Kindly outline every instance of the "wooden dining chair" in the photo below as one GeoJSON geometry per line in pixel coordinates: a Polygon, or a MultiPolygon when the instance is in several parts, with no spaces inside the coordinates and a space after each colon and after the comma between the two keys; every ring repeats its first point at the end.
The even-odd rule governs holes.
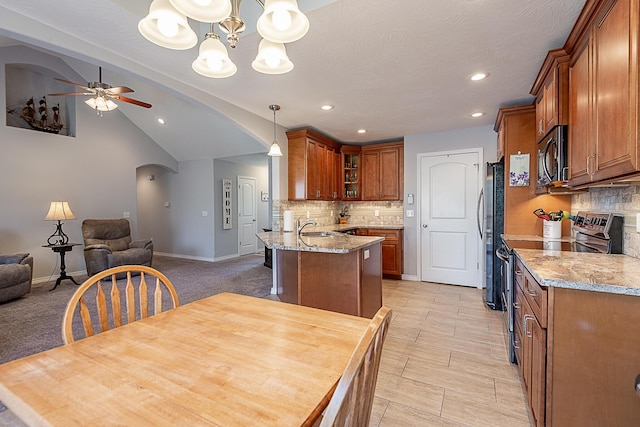
{"type": "Polygon", "coordinates": [[[63,343],[68,344],[75,341],[73,326],[74,315],[78,310],[84,331],[85,337],[94,336],[94,327],[98,327],[101,332],[129,323],[159,313],[163,311],[163,300],[171,299],[164,304],[173,309],[180,304],[174,287],[168,278],[160,272],[150,267],[139,265],[125,265],[105,270],[87,279],[76,291],[67,305],[63,318],[62,327],[63,343]],[[124,274],[127,276],[118,285],[116,276],[124,274]],[[89,292],[95,299],[95,304],[86,304],[90,297],[89,292]],[[154,310],[152,314],[148,313],[150,309],[154,310]],[[150,308],[150,298],[153,301],[150,308]]]}
{"type": "Polygon", "coordinates": [[[322,427],[336,426],[345,427],[368,426],[374,397],[377,378],[383,344],[391,317],[391,310],[383,305],[378,311],[371,321],[367,329],[361,338],[349,361],[332,397],[323,415],[320,425],[322,427]]]}

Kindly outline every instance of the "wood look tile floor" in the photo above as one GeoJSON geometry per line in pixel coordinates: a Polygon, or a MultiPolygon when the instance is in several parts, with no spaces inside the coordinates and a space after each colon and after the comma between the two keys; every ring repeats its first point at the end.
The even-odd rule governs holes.
{"type": "Polygon", "coordinates": [[[508,361],[502,313],[488,309],[483,302],[483,290],[459,286],[418,282],[383,280],[383,303],[393,309],[393,317],[383,349],[370,427],[407,426],[490,426],[527,427],[531,425],[517,366],[508,361]]]}

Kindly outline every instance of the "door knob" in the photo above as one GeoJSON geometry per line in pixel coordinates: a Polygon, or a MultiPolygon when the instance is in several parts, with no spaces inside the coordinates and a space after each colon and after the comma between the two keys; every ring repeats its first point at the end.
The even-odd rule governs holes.
{"type": "Polygon", "coordinates": [[[423,224],[422,227],[426,229],[428,226],[427,224],[423,224]]]}

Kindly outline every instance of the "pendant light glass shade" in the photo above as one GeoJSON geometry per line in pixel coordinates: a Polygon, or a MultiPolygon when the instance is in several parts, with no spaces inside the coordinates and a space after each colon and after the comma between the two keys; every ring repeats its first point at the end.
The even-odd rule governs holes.
{"type": "Polygon", "coordinates": [[[150,6],[149,14],[138,23],[138,30],[145,38],[153,43],[166,48],[178,50],[184,50],[189,49],[197,44],[197,35],[191,28],[186,17],[173,7],[169,0],[153,0],[150,6]]]}
{"type": "Polygon", "coordinates": [[[279,145],[276,138],[276,111],[280,110],[280,105],[269,105],[269,109],[273,111],[273,115],[274,117],[273,122],[274,136],[272,144],[269,151],[266,155],[273,157],[277,157],[284,156],[279,145]]]}
{"type": "Polygon", "coordinates": [[[237,71],[237,67],[231,60],[225,47],[216,34],[211,32],[206,34],[205,39],[201,44],[199,50],[199,55],[192,65],[193,70],[206,77],[215,78],[225,78],[234,75],[237,71]]]}
{"type": "Polygon", "coordinates": [[[268,156],[274,157],[278,157],[283,156],[283,154],[280,147],[278,143],[274,140],[272,144],[268,153],[268,156]]]}
{"type": "Polygon", "coordinates": [[[309,22],[307,18],[299,9],[296,0],[265,0],[264,11],[257,21],[257,32],[264,38],[270,41],[278,43],[289,43],[301,39],[307,32],[309,28],[309,22]]]}
{"type": "Polygon", "coordinates": [[[117,109],[118,105],[110,99],[105,99],[104,97],[98,96],[99,97],[90,98],[85,101],[84,102],[93,109],[104,112],[107,111],[111,111],[117,109]]]}
{"type": "Polygon", "coordinates": [[[256,59],[252,63],[253,69],[264,74],[283,74],[289,72],[294,68],[294,64],[290,60],[287,55],[285,46],[281,43],[276,43],[263,39],[260,43],[256,59]]]}
{"type": "Polygon", "coordinates": [[[228,0],[169,0],[172,5],[181,13],[195,20],[203,22],[219,22],[228,17],[231,13],[231,2],[228,0]]]}

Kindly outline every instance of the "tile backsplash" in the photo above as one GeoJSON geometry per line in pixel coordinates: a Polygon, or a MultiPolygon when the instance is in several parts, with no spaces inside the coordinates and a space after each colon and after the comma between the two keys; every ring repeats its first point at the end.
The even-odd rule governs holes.
{"type": "Polygon", "coordinates": [[[299,218],[304,222],[307,218],[315,221],[322,226],[338,223],[339,214],[344,211],[348,216],[347,223],[358,225],[380,225],[385,224],[402,225],[404,212],[402,201],[385,202],[381,201],[372,202],[354,201],[337,201],[333,202],[323,201],[300,201],[274,200],[272,207],[273,222],[272,227],[274,231],[282,229],[283,223],[283,211],[288,210],[294,210],[294,218],[299,218]]]}
{"type": "Polygon", "coordinates": [[[624,215],[624,229],[623,252],[627,255],[640,259],[640,234],[636,233],[636,214],[640,212],[640,186],[636,185],[629,186],[618,187],[592,188],[587,192],[572,195],[571,200],[572,214],[586,210],[604,212],[612,212],[624,215]]]}

